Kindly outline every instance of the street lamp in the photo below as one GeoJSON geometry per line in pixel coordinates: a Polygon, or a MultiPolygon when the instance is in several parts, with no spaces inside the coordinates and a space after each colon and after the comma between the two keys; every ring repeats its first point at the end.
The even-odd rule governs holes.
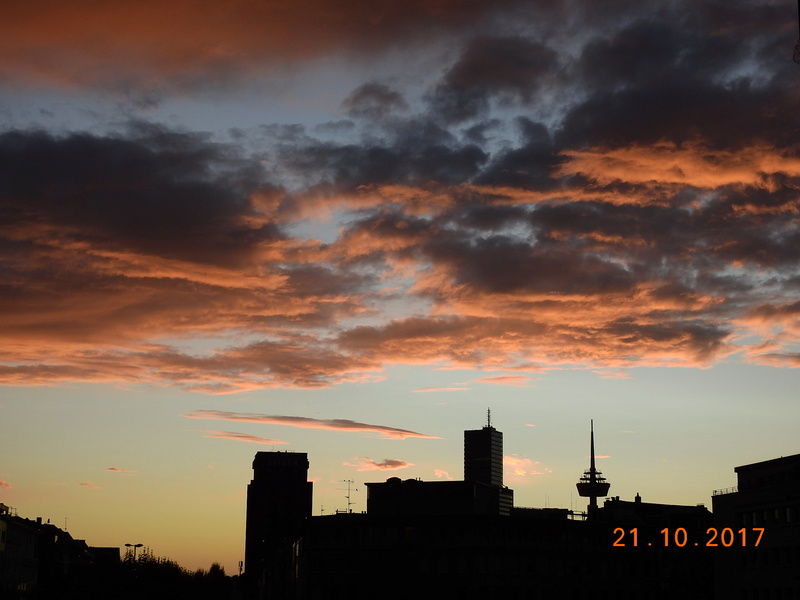
{"type": "Polygon", "coordinates": [[[126,547],[133,548],[133,560],[135,563],[136,559],[136,549],[141,547],[144,545],[140,543],[134,544],[126,543],[125,545],[126,547]]]}

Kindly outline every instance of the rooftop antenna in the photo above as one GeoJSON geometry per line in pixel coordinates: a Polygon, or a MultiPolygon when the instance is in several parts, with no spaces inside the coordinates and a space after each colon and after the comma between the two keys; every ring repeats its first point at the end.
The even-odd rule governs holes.
{"type": "MultiPolygon", "coordinates": [[[[347,502],[347,513],[352,512],[350,507],[356,503],[351,502],[351,485],[355,482],[352,480],[343,480],[343,482],[347,483],[347,492],[346,496],[347,502]]],[[[359,491],[356,487],[353,491],[359,491]]]]}
{"type": "MultiPolygon", "coordinates": [[[[487,427],[491,428],[491,412],[490,408],[487,408],[487,427]]],[[[797,1],[800,2],[800,0],[797,1]]]]}
{"type": "Polygon", "coordinates": [[[590,518],[595,514],[598,508],[597,502],[597,498],[607,496],[610,485],[600,471],[596,470],[596,464],[594,442],[593,421],[592,419],[591,424],[590,449],[590,469],[584,472],[584,474],[576,485],[579,495],[583,497],[589,497],[590,501],[588,509],[588,513],[590,518]]]}

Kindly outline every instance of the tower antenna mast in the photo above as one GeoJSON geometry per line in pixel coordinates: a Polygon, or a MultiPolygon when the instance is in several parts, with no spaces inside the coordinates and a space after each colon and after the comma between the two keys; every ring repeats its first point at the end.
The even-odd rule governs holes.
{"type": "Polygon", "coordinates": [[[593,518],[598,509],[597,498],[607,496],[610,484],[596,468],[596,463],[594,442],[593,419],[590,426],[591,430],[590,439],[590,469],[586,471],[577,484],[577,489],[580,496],[585,497],[589,497],[590,501],[588,508],[588,514],[589,518],[593,518]]]}

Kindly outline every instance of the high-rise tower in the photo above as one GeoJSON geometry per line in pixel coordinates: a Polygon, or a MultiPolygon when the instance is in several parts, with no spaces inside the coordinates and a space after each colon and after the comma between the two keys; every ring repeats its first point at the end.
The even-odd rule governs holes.
{"type": "Polygon", "coordinates": [[[497,487],[503,487],[503,438],[502,433],[491,426],[491,418],[490,411],[487,411],[487,425],[479,430],[464,430],[464,479],[497,487]]]}
{"type": "Polygon", "coordinates": [[[312,482],[306,481],[309,464],[306,453],[282,452],[257,452],[253,461],[254,477],[247,489],[247,506],[245,552],[245,574],[258,584],[261,589],[271,591],[269,597],[284,597],[291,585],[288,575],[291,571],[291,565],[284,564],[275,557],[285,560],[291,553],[287,551],[299,538],[306,518],[311,516],[312,506],[312,482]]]}
{"type": "Polygon", "coordinates": [[[584,472],[584,474],[576,485],[580,496],[590,498],[590,502],[588,508],[588,513],[590,517],[595,513],[598,507],[597,498],[607,496],[610,485],[600,471],[596,469],[593,426],[593,421],[591,421],[590,430],[590,469],[584,472]]]}

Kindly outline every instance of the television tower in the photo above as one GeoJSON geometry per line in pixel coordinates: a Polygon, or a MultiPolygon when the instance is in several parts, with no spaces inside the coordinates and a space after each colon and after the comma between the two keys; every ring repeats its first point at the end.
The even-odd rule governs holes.
{"type": "Polygon", "coordinates": [[[593,420],[591,421],[590,452],[590,469],[584,472],[584,474],[576,485],[579,495],[583,497],[590,497],[590,502],[588,508],[588,515],[591,519],[598,509],[597,498],[607,496],[610,485],[600,471],[596,470],[593,425],[593,420]]]}

